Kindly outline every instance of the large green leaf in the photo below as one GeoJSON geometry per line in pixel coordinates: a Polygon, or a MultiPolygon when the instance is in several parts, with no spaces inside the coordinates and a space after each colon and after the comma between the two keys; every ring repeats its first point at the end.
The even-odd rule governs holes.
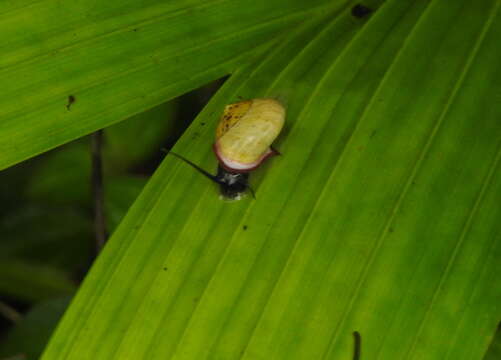
{"type": "Polygon", "coordinates": [[[482,359],[500,318],[500,275],[501,121],[501,92],[500,1],[391,1],[383,4],[368,20],[355,18],[348,11],[337,18],[330,13],[301,26],[274,47],[263,61],[237,71],[205,108],[174,149],[209,170],[217,166],[210,149],[217,120],[225,104],[243,98],[268,96],[280,98],[288,107],[287,124],[276,145],[283,155],[270,161],[251,176],[256,195],[233,203],[220,199],[216,186],[175,157],[167,156],[101,254],[51,340],[43,359],[350,359],[353,351],[352,331],[362,334],[362,359],[482,359]]]}
{"type": "Polygon", "coordinates": [[[27,1],[0,3],[0,82],[0,169],[131,116],[231,72],[240,64],[248,62],[259,53],[254,47],[260,47],[279,33],[319,11],[319,6],[338,6],[326,0],[289,0],[267,1],[244,0],[236,1],[220,0],[202,1],[194,0],[156,1],[150,0],[138,2],[133,0],[105,2],[82,0],[63,2],[57,0],[27,1]]]}

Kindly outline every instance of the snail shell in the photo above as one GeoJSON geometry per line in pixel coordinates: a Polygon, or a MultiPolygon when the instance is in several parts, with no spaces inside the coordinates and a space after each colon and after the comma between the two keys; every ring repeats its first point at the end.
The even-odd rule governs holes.
{"type": "Polygon", "coordinates": [[[276,153],[270,146],[282,129],[285,118],[285,107],[275,99],[264,98],[243,101],[226,106],[222,117],[216,131],[216,141],[214,145],[214,151],[222,167],[231,172],[238,173],[248,172],[256,168],[267,158],[276,153]]]}

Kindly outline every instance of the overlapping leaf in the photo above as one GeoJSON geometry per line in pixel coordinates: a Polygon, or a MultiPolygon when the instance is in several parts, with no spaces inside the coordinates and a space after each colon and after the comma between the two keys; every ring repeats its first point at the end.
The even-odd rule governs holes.
{"type": "Polygon", "coordinates": [[[340,2],[332,4],[326,0],[305,1],[240,1],[214,0],[202,2],[194,0],[159,1],[118,1],[103,3],[86,0],[63,2],[57,0],[27,1],[0,3],[0,54],[0,169],[131,116],[231,72],[239,65],[248,62],[260,52],[254,48],[261,47],[280,33],[308,17],[319,12],[319,7],[337,7],[340,2]]]}

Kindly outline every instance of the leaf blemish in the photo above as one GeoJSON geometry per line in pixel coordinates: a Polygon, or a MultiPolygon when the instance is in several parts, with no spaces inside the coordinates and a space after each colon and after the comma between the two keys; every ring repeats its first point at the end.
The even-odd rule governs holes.
{"type": "Polygon", "coordinates": [[[359,18],[363,18],[373,12],[374,11],[370,8],[364,5],[360,4],[356,4],[351,10],[351,13],[354,17],[359,18]]]}
{"type": "Polygon", "coordinates": [[[361,336],[359,332],[358,331],[354,331],[353,333],[354,339],[354,349],[353,360],[358,360],[360,359],[361,351],[361,336]]]}
{"type": "Polygon", "coordinates": [[[72,106],[73,103],[75,103],[76,99],[74,95],[69,95],[67,100],[68,102],[66,106],[67,110],[69,111],[71,106],[72,106]]]}

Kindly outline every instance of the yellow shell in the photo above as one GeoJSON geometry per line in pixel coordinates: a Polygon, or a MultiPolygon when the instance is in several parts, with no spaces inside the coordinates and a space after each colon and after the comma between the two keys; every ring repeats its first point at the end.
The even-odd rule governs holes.
{"type": "Polygon", "coordinates": [[[275,139],[279,134],[283,126],[285,118],[285,107],[275,99],[264,98],[243,101],[226,106],[220,122],[216,130],[216,142],[214,148],[222,166],[231,171],[240,172],[244,172],[249,171],[255,168],[266,158],[273,153],[270,146],[275,139]]]}

